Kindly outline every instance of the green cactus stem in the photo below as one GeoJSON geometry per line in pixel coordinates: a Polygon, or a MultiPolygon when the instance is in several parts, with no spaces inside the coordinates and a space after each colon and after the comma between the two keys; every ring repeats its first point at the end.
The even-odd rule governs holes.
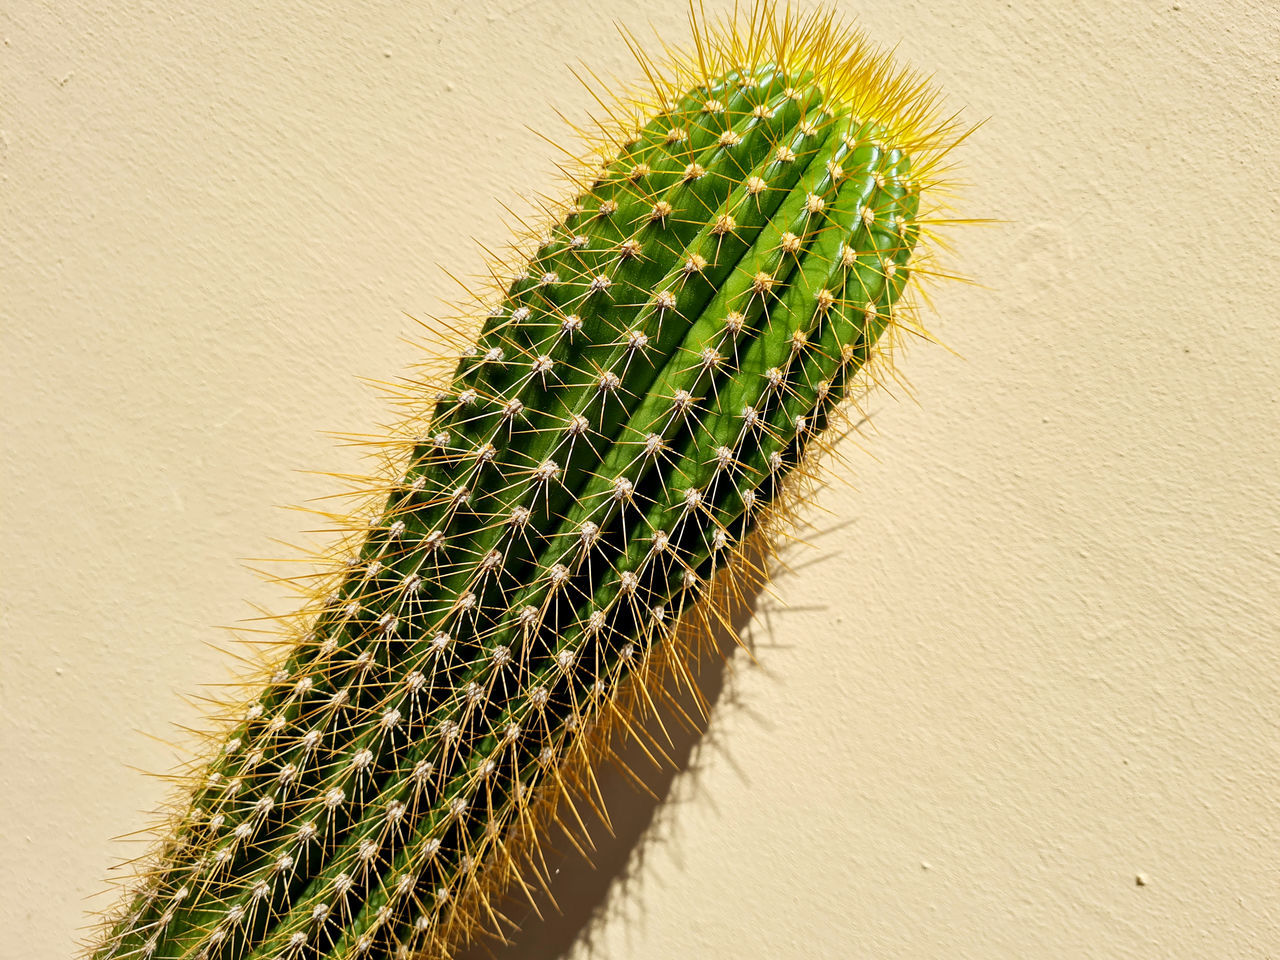
{"type": "Polygon", "coordinates": [[[326,592],[294,621],[298,633],[200,767],[170,830],[90,954],[98,960],[275,960],[279,958],[448,957],[480,930],[502,927],[492,902],[505,887],[538,885],[539,806],[563,795],[569,765],[590,757],[591,729],[640,699],[679,633],[741,559],[743,546],[813,461],[887,331],[912,325],[903,296],[921,234],[920,194],[932,189],[954,130],[935,119],[935,95],[826,14],[805,19],[765,4],[746,23],[696,24],[697,53],[662,63],[642,60],[655,85],[642,97],[620,95],[614,114],[642,113],[635,127],[612,120],[600,133],[606,147],[584,166],[571,204],[552,217],[443,380],[422,390],[417,420],[375,514],[326,592]]]}

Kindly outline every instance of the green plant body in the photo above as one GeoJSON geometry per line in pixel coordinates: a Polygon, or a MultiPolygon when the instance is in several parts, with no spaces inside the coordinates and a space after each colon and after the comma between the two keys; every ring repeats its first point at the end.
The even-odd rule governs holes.
{"type": "Polygon", "coordinates": [[[945,149],[927,90],[824,17],[802,20],[769,8],[749,27],[700,28],[698,54],[667,68],[636,126],[615,125],[601,154],[585,166],[572,202],[554,217],[462,350],[454,370],[421,394],[420,411],[373,517],[342,570],[297,620],[292,645],[225,729],[145,872],[95,948],[94,958],[198,958],[202,960],[448,956],[482,929],[501,929],[495,898],[506,889],[539,886],[540,805],[568,790],[567,768],[590,761],[591,728],[640,700],[695,610],[713,603],[715,584],[734,572],[746,544],[814,461],[887,331],[909,326],[904,295],[922,228],[920,201],[945,149]]]}

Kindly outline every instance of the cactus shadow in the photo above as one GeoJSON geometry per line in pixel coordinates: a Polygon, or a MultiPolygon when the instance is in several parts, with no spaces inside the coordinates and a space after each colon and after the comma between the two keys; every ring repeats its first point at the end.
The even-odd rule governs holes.
{"type": "MultiPolygon", "coordinates": [[[[729,659],[741,645],[752,645],[744,629],[754,619],[764,585],[745,590],[726,613],[726,625],[716,627],[698,660],[689,662],[691,675],[704,699],[706,713],[700,713],[690,694],[685,694],[640,725],[640,736],[631,735],[617,747],[620,760],[644,780],[645,789],[610,763],[595,772],[613,830],[585,804],[580,811],[590,845],[585,856],[563,832],[554,832],[543,844],[550,880],[549,891],[536,891],[532,906],[528,897],[508,897],[499,910],[514,926],[507,943],[477,943],[457,955],[455,960],[563,960],[571,954],[595,956],[594,934],[611,914],[622,909],[626,889],[640,871],[646,850],[662,842],[663,811],[671,809],[676,781],[687,773],[695,777],[700,749],[709,746],[708,727],[722,699],[732,701],[729,659]],[[644,736],[662,743],[670,762],[652,760],[643,743],[644,736]]],[[[582,831],[574,833],[581,843],[582,831]]]]}

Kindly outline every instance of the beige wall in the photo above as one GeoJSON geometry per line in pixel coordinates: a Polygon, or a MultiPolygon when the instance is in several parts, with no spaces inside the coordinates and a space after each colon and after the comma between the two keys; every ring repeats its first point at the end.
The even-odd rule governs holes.
{"type": "MultiPolygon", "coordinates": [[[[1277,279],[1280,13],[1268,0],[1056,3],[1051,0],[843,3],[871,32],[936,77],[969,119],[991,118],[962,152],[970,188],[962,212],[1011,222],[956,232],[957,265],[988,285],[937,287],[936,331],[958,355],[927,345],[903,358],[919,402],[877,399],[868,456],[852,451],[856,484],[824,491],[809,539],[750,629],[760,665],[736,657],[704,739],[601,909],[574,957],[1211,958],[1280,956],[1280,283],[1277,279]]],[[[164,786],[126,768],[166,769],[168,722],[196,716],[178,697],[225,675],[212,627],[250,614],[241,600],[279,601],[233,558],[278,552],[271,539],[304,540],[307,518],[273,508],[334,489],[294,469],[349,470],[356,460],[318,430],[369,431],[389,410],[357,377],[393,378],[416,353],[399,340],[454,291],[436,264],[467,275],[483,264],[473,241],[502,242],[501,204],[550,184],[554,150],[524,127],[559,133],[554,108],[581,119],[592,105],[562,63],[628,72],[627,55],[610,19],[684,39],[682,1],[330,3],[17,3],[0,10],[0,390],[3,394],[0,716],[0,957],[63,958],[107,865],[127,849],[107,838],[139,827],[164,786]]],[[[579,877],[568,931],[543,929],[540,955],[552,956],[600,897],[579,877]]]]}

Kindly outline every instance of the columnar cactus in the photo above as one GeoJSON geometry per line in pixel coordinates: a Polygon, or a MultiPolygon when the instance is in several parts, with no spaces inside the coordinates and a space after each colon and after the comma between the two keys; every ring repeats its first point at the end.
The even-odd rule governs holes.
{"type": "Polygon", "coordinates": [[[452,373],[428,387],[398,442],[401,455],[347,561],[290,627],[289,645],[205,760],[146,869],[92,951],[92,957],[219,960],[449,956],[478,930],[501,924],[493,905],[503,887],[541,883],[536,847],[553,807],[592,758],[593,730],[660,697],[658,678],[684,642],[679,631],[708,618],[713,590],[739,569],[744,545],[819,451],[886,331],[911,325],[901,301],[921,231],[920,192],[932,188],[952,129],[934,118],[934,94],[826,15],[803,20],[767,5],[746,23],[698,24],[695,54],[645,65],[654,89],[619,97],[569,206],[554,213],[463,349],[452,373]]]}

